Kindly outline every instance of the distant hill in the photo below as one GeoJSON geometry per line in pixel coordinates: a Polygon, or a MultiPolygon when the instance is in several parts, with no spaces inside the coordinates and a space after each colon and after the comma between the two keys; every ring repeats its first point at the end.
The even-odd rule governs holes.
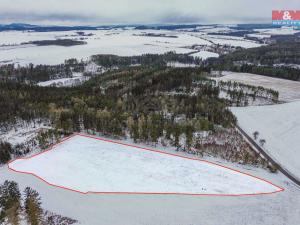
{"type": "MultiPolygon", "coordinates": [[[[138,30],[145,30],[149,29],[162,30],[169,30],[186,29],[195,30],[199,27],[208,25],[194,24],[164,24],[136,25],[138,24],[132,25],[117,25],[95,26],[67,26],[45,25],[35,25],[24,23],[12,23],[10,24],[0,24],[0,31],[8,31],[12,30],[23,31],[29,30],[39,32],[60,31],[83,30],[90,30],[107,29],[120,28],[133,27],[138,30]]],[[[261,28],[274,28],[274,26],[269,24],[239,24],[237,25],[227,25],[231,28],[237,30],[249,30],[261,28]]],[[[209,26],[216,26],[219,24],[209,24],[209,26]]]]}
{"type": "Polygon", "coordinates": [[[128,25],[104,26],[63,26],[47,25],[43,26],[37,25],[28,24],[24,23],[11,23],[13,24],[2,25],[0,23],[0,31],[9,31],[14,30],[21,31],[25,31],[29,30],[39,32],[59,31],[63,31],[80,30],[92,30],[105,29],[120,28],[124,28],[128,26],[128,25]]]}

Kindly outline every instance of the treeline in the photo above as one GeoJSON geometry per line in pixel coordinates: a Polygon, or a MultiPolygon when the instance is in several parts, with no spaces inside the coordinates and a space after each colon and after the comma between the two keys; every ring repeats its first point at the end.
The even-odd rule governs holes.
{"type": "Polygon", "coordinates": [[[264,99],[268,100],[272,103],[278,103],[279,97],[279,92],[272,89],[265,88],[261,86],[255,86],[244,84],[239,82],[225,81],[219,81],[218,84],[221,90],[225,92],[229,98],[229,102],[230,101],[232,105],[239,106],[246,106],[249,104],[250,100],[253,102],[258,99],[264,99]]]}
{"type": "Polygon", "coordinates": [[[25,44],[33,44],[39,46],[61,46],[68,47],[72,46],[81,45],[87,44],[88,43],[84,41],[80,41],[71,39],[57,39],[55,40],[48,40],[32,41],[28,43],[22,43],[25,44]]]}
{"type": "Polygon", "coordinates": [[[9,64],[7,65],[0,65],[0,80],[10,80],[18,82],[27,83],[36,83],[41,81],[45,81],[53,79],[64,78],[72,77],[72,71],[70,65],[66,64],[56,65],[57,66],[43,65],[36,65],[30,64],[27,66],[22,66],[13,64],[9,64]]]}
{"type": "Polygon", "coordinates": [[[278,41],[278,43],[265,46],[257,47],[258,48],[241,49],[227,55],[224,55],[217,59],[209,59],[209,65],[215,69],[222,70],[232,71],[237,72],[242,72],[253,73],[268,76],[298,81],[300,80],[300,69],[290,67],[289,64],[293,64],[300,65],[300,44],[299,37],[297,40],[285,41],[278,41]],[[279,63],[282,66],[278,66],[279,63]]]}
{"type": "Polygon", "coordinates": [[[231,71],[237,72],[250,73],[268,76],[278,78],[286,79],[296,81],[300,81],[300,69],[293,68],[282,66],[278,67],[270,66],[259,66],[243,64],[243,65],[239,67],[239,66],[232,67],[232,69],[231,71]]]}
{"type": "MultiPolygon", "coordinates": [[[[155,143],[162,137],[170,138],[174,145],[178,144],[178,137],[182,135],[190,138],[194,131],[214,130],[215,126],[231,127],[235,122],[235,118],[228,109],[229,101],[219,98],[219,88],[213,81],[206,79],[205,75],[208,71],[202,68],[179,69],[135,67],[114,72],[110,72],[91,79],[82,86],[67,88],[45,88],[13,82],[0,82],[0,123],[14,123],[17,117],[28,122],[37,118],[48,118],[56,128],[69,133],[83,129],[112,136],[124,136],[129,133],[136,141],[145,140],[155,143]]],[[[189,147],[190,140],[186,140],[189,147]]]]}
{"type": "Polygon", "coordinates": [[[118,68],[127,67],[132,65],[151,66],[166,66],[168,62],[178,62],[187,64],[191,64],[200,65],[202,61],[198,58],[193,57],[186,54],[177,54],[174,52],[167,52],[169,53],[161,54],[146,54],[139,56],[132,56],[124,57],[113,55],[96,55],[92,56],[92,61],[99,65],[100,65],[107,68],[118,67],[118,68]]]}
{"type": "Polygon", "coordinates": [[[20,191],[17,183],[13,181],[5,181],[0,187],[0,224],[6,224],[17,225],[24,224],[25,220],[29,225],[68,225],[73,224],[78,222],[72,219],[51,213],[47,211],[43,210],[42,205],[41,198],[38,192],[34,190],[29,187],[25,188],[23,195],[20,191]]]}
{"type": "Polygon", "coordinates": [[[281,42],[274,44],[259,47],[255,48],[241,49],[232,53],[227,55],[221,56],[220,61],[222,61],[226,64],[229,61],[246,61],[252,63],[256,65],[260,64],[261,65],[268,65],[270,66],[274,64],[284,63],[287,64],[300,64],[300,44],[299,46],[300,41],[291,41],[289,42],[281,42]]]}
{"type": "Polygon", "coordinates": [[[275,66],[259,66],[247,64],[245,63],[246,64],[236,65],[232,65],[234,64],[221,66],[214,67],[220,70],[230,71],[234,72],[249,73],[267,76],[271,77],[284,79],[296,81],[300,81],[300,69],[292,68],[284,66],[279,66],[281,67],[275,66]]]}

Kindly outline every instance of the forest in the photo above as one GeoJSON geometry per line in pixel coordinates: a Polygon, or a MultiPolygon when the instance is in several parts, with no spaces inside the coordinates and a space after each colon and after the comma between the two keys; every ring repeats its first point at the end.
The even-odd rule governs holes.
{"type": "Polygon", "coordinates": [[[244,106],[263,98],[264,102],[277,103],[279,95],[277,91],[233,82],[217,82],[209,78],[212,67],[199,59],[187,55],[170,52],[161,55],[149,54],[140,56],[122,57],[111,55],[93,55],[90,61],[79,61],[75,59],[66,60],[63,64],[54,66],[46,65],[29,65],[24,67],[13,65],[1,65],[0,70],[0,118],[1,132],[7,132],[11,129],[21,129],[25,126],[39,127],[40,123],[47,123],[51,129],[40,131],[36,137],[21,144],[14,145],[2,140],[0,144],[0,164],[5,163],[15,157],[25,155],[36,148],[42,150],[59,141],[59,139],[74,132],[83,132],[115,138],[129,138],[136,142],[154,145],[173,146],[179,151],[184,151],[194,154],[220,157],[229,161],[269,167],[268,163],[259,156],[255,154],[239,134],[234,130],[236,119],[229,109],[230,106],[244,106]],[[71,87],[41,87],[35,84],[41,81],[62,78],[72,77],[74,72],[89,76],[89,80],[80,85],[71,87]],[[198,65],[194,68],[176,68],[168,67],[168,62],[177,62],[198,65]],[[106,70],[90,72],[85,71],[89,64],[106,70]],[[219,97],[226,93],[226,98],[219,97]]]}
{"type": "Polygon", "coordinates": [[[300,64],[300,45],[299,47],[300,40],[292,40],[288,42],[286,41],[282,42],[280,41],[276,43],[255,48],[241,49],[235,52],[225,56],[221,57],[221,61],[224,60],[225,62],[230,60],[233,61],[247,61],[251,63],[271,66],[271,65],[280,63],[291,64],[300,64]]]}
{"type": "MultiPolygon", "coordinates": [[[[208,78],[209,69],[205,67],[189,68],[169,68],[164,66],[155,65],[151,66],[131,66],[109,71],[98,76],[94,76],[83,84],[75,87],[40,87],[32,83],[19,82],[15,80],[5,79],[0,82],[0,123],[3,131],[9,130],[12,124],[16,124],[20,119],[24,123],[37,123],[37,120],[47,120],[53,129],[40,133],[36,139],[19,146],[13,146],[3,141],[0,146],[0,153],[3,157],[2,163],[9,161],[12,155],[19,156],[27,153],[36,148],[45,149],[52,143],[56,143],[62,136],[77,132],[86,132],[92,134],[102,135],[112,138],[131,138],[134,142],[138,142],[174,146],[179,151],[186,151],[193,154],[208,155],[214,155],[235,162],[240,162],[267,167],[269,165],[257,155],[253,154],[241,136],[232,131],[236,123],[236,119],[227,107],[234,105],[242,105],[250,98],[263,97],[277,100],[279,94],[274,91],[235,83],[219,83],[208,78]],[[220,91],[230,91],[230,99],[220,98],[220,91]],[[229,143],[225,141],[230,138],[235,141],[229,143]]],[[[75,61],[69,60],[68,64],[77,65],[75,61]]]]}
{"type": "MultiPolygon", "coordinates": [[[[235,124],[235,118],[228,109],[228,101],[219,98],[219,89],[214,82],[206,78],[207,71],[201,68],[182,69],[176,68],[153,68],[135,67],[109,72],[91,79],[81,86],[69,88],[39,87],[35,85],[21,83],[8,80],[0,82],[0,121],[2,128],[15,123],[17,119],[31,121],[37,118],[48,118],[54,127],[67,133],[71,133],[83,129],[109,136],[121,137],[129,134],[136,141],[157,142],[160,137],[171,138],[174,146],[179,146],[179,135],[186,135],[186,147],[191,148],[193,133],[197,131],[205,131],[214,130],[216,126],[231,127],[235,124]]],[[[4,147],[3,153],[10,151],[8,147],[4,147]]]]}

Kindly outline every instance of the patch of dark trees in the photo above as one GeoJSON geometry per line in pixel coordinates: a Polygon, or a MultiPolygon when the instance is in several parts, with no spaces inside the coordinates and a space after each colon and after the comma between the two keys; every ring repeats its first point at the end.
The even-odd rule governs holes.
{"type": "Polygon", "coordinates": [[[88,44],[86,43],[88,42],[76,40],[70,39],[57,39],[55,40],[47,40],[33,41],[26,43],[22,43],[25,44],[33,44],[39,46],[61,46],[68,47],[72,46],[88,44]]]}
{"type": "Polygon", "coordinates": [[[195,58],[186,54],[177,54],[174,52],[167,52],[169,53],[161,54],[146,54],[139,56],[122,57],[114,55],[96,55],[92,56],[92,61],[99,65],[100,65],[107,68],[118,67],[120,68],[134,65],[149,66],[155,67],[160,66],[167,66],[168,61],[169,62],[178,62],[186,64],[191,64],[200,65],[202,64],[202,60],[198,58],[195,58]]]}
{"type": "Polygon", "coordinates": [[[45,81],[62,78],[68,78],[72,77],[72,72],[84,72],[85,63],[81,61],[74,59],[66,60],[64,64],[56,65],[36,65],[30,64],[26,66],[17,66],[13,64],[0,65],[0,80],[9,80],[18,82],[29,83],[34,84],[38,82],[45,81]]]}

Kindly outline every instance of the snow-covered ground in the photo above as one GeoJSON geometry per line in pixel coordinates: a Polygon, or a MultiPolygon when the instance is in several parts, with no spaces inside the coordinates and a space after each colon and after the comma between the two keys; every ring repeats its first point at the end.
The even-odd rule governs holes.
{"type": "Polygon", "coordinates": [[[231,108],[232,112],[236,115],[239,124],[251,137],[254,131],[259,131],[259,139],[265,139],[266,143],[264,147],[275,160],[285,168],[295,175],[300,178],[300,137],[300,100],[295,102],[268,106],[256,106],[237,108],[231,108]]]}
{"type": "Polygon", "coordinates": [[[245,36],[250,37],[254,37],[259,39],[270,38],[271,36],[271,34],[258,33],[254,33],[252,34],[248,34],[245,36]]]}
{"type": "Polygon", "coordinates": [[[204,27],[200,27],[196,30],[203,32],[207,34],[210,33],[226,33],[235,31],[235,30],[230,28],[229,26],[225,26],[224,24],[224,26],[220,25],[221,26],[210,26],[204,27]]]}
{"type": "Polygon", "coordinates": [[[113,29],[109,30],[85,31],[85,33],[93,33],[93,36],[78,36],[75,31],[59,32],[22,32],[18,31],[0,32],[0,46],[3,45],[0,49],[0,63],[18,63],[22,65],[30,63],[37,64],[58,64],[63,63],[65,59],[74,58],[85,60],[92,55],[97,54],[114,54],[122,56],[126,56],[139,55],[147,53],[155,53],[159,54],[171,51],[179,53],[190,53],[194,51],[190,46],[197,45],[210,45],[213,43],[225,44],[229,45],[246,47],[255,47],[260,46],[260,44],[241,38],[227,36],[207,35],[203,32],[189,32],[179,31],[157,30],[135,30],[113,29]],[[88,44],[68,47],[58,46],[45,46],[21,45],[21,43],[39,40],[69,39],[82,39],[88,44]],[[167,36],[147,36],[148,33],[167,36]],[[168,35],[178,37],[174,38],[167,37],[168,35]]]}
{"type": "Polygon", "coordinates": [[[219,54],[207,51],[202,51],[195,53],[191,54],[191,56],[198,57],[204,60],[208,58],[212,58],[215,57],[213,58],[219,57],[219,54]]]}
{"type": "MultiPolygon", "coordinates": [[[[78,220],[81,225],[105,225],[109,224],[122,225],[126,224],[137,225],[149,225],[166,224],[171,225],[194,224],[202,224],[204,220],[206,225],[214,225],[218,224],[227,225],[293,225],[298,225],[300,217],[300,189],[294,185],[286,178],[281,174],[272,174],[263,169],[230,163],[214,158],[209,158],[208,160],[221,164],[261,177],[263,177],[285,188],[285,191],[276,194],[244,197],[183,196],[167,195],[97,195],[91,194],[85,195],[53,187],[30,175],[20,174],[7,169],[7,167],[0,167],[0,184],[7,180],[13,180],[19,183],[21,190],[28,186],[37,190],[41,195],[43,204],[43,208],[78,220]]],[[[195,157],[182,152],[178,152],[177,154],[193,157],[195,157]]],[[[75,171],[72,175],[76,176],[75,171]]]]}
{"type": "Polygon", "coordinates": [[[283,79],[275,78],[253,74],[247,73],[226,72],[222,72],[224,76],[217,78],[213,78],[217,80],[227,81],[238,82],[254,86],[261,86],[265,88],[270,88],[279,92],[279,100],[282,101],[288,102],[300,100],[300,82],[287,80],[283,79]]]}
{"type": "Polygon", "coordinates": [[[6,130],[2,129],[0,132],[0,141],[3,141],[8,142],[13,145],[21,144],[33,139],[37,136],[38,132],[42,130],[43,129],[48,129],[52,128],[50,127],[43,122],[38,123],[40,122],[37,121],[28,123],[24,121],[19,121],[13,126],[6,130]]]}
{"type": "Polygon", "coordinates": [[[215,44],[224,45],[228,45],[238,47],[249,48],[253,48],[262,46],[262,44],[260,44],[254,41],[247,40],[242,37],[227,36],[217,35],[209,35],[208,34],[207,39],[211,41],[215,44]]]}
{"type": "Polygon", "coordinates": [[[247,194],[268,193],[280,191],[281,189],[262,180],[228,169],[202,161],[198,161],[141,149],[134,147],[110,142],[79,135],[77,135],[56,146],[53,150],[27,159],[17,159],[9,164],[10,168],[22,172],[28,172],[37,175],[51,184],[61,186],[86,193],[89,192],[128,192],[151,193],[177,193],[200,194],[222,194],[226,195],[247,194]],[[76,176],[72,175],[76,172],[76,176]]]}
{"type": "Polygon", "coordinates": [[[278,28],[262,29],[255,29],[253,30],[259,32],[259,34],[266,35],[290,35],[300,32],[300,30],[297,30],[292,27],[281,27],[283,28],[278,28]]]}
{"type": "Polygon", "coordinates": [[[48,86],[65,87],[70,87],[74,86],[79,85],[88,80],[89,78],[90,77],[81,76],[80,77],[64,78],[51,80],[37,83],[38,86],[44,87],[48,86]]]}
{"type": "Polygon", "coordinates": [[[235,47],[250,48],[259,47],[263,45],[254,41],[245,39],[244,37],[239,37],[223,35],[206,35],[205,33],[199,32],[193,32],[195,33],[191,33],[190,35],[198,38],[205,41],[209,42],[210,44],[221,45],[226,45],[235,47]]]}

